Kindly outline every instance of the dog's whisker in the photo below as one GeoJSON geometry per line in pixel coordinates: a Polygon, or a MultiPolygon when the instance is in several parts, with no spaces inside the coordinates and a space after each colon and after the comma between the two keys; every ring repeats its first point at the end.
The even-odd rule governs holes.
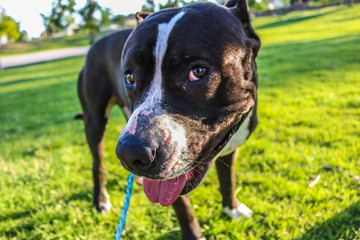
{"type": "Polygon", "coordinates": [[[226,163],[220,158],[216,160],[223,164],[227,167],[230,168],[230,166],[226,163]]]}

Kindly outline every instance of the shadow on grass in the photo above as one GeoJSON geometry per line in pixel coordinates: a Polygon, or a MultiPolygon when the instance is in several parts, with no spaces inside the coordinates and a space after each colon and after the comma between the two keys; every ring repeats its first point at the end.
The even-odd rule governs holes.
{"type": "MultiPolygon", "coordinates": [[[[37,227],[43,223],[33,220],[33,216],[37,215],[40,212],[46,212],[45,208],[54,208],[56,204],[60,201],[62,201],[68,205],[71,202],[75,201],[80,201],[91,202],[92,200],[91,195],[92,193],[90,189],[86,190],[80,191],[76,193],[69,196],[65,196],[57,198],[56,200],[50,203],[44,204],[39,203],[37,206],[26,209],[28,210],[9,213],[10,214],[0,216],[0,222],[14,220],[22,219],[22,223],[8,229],[4,232],[1,233],[8,237],[16,237],[19,232],[30,231],[34,230],[37,227]]],[[[61,214],[57,213],[51,215],[48,220],[49,222],[60,219],[67,219],[66,212],[61,214]]]]}
{"type": "MultiPolygon", "coordinates": [[[[293,240],[322,240],[345,239],[354,239],[359,235],[356,235],[355,231],[360,228],[360,223],[359,219],[360,213],[360,201],[351,205],[347,208],[339,213],[336,214],[325,222],[318,224],[310,229],[303,235],[300,237],[293,240]]],[[[156,239],[158,240],[181,239],[181,231],[174,231],[165,234],[156,239]]],[[[202,222],[201,225],[207,224],[206,222],[202,222]]]]}
{"type": "Polygon", "coordinates": [[[6,135],[22,134],[28,130],[36,132],[49,126],[53,126],[69,122],[75,122],[74,117],[76,114],[80,112],[80,104],[73,104],[77,103],[76,88],[75,80],[77,75],[69,73],[71,74],[52,74],[47,77],[41,78],[34,78],[14,81],[23,81],[27,83],[37,82],[37,86],[29,88],[14,89],[9,92],[0,93],[0,107],[5,108],[5,114],[0,116],[0,120],[6,123],[8,123],[0,126],[0,131],[6,135]],[[54,79],[54,83],[47,83],[47,79],[54,79]],[[64,82],[56,82],[56,79],[64,79],[64,82]],[[74,82],[66,80],[73,78],[74,82]]]}
{"type": "Polygon", "coordinates": [[[92,202],[92,191],[89,187],[88,189],[81,191],[71,195],[68,197],[63,199],[64,202],[68,204],[70,202],[75,201],[79,201],[92,202]]]}
{"type": "MultiPolygon", "coordinates": [[[[41,83],[40,82],[48,80],[50,78],[59,78],[68,77],[74,75],[74,73],[65,73],[67,74],[62,74],[39,77],[31,78],[26,78],[15,80],[10,81],[6,82],[2,82],[0,83],[0,87],[6,87],[8,86],[33,82],[31,83],[37,82],[41,83]]],[[[8,94],[7,92],[6,94],[8,94]]]]}
{"type": "Polygon", "coordinates": [[[0,222],[6,221],[10,219],[14,220],[27,217],[30,216],[33,210],[33,209],[29,210],[15,212],[5,215],[0,216],[0,222]]]}
{"type": "Polygon", "coordinates": [[[16,239],[17,236],[19,232],[31,231],[35,229],[36,225],[35,224],[32,220],[28,220],[28,222],[27,223],[23,223],[14,227],[9,228],[7,231],[3,232],[3,234],[7,237],[14,239],[16,239]]]}
{"type": "Polygon", "coordinates": [[[307,231],[304,235],[296,240],[309,240],[330,239],[328,240],[335,239],[355,239],[358,235],[354,232],[359,229],[360,225],[359,217],[360,215],[360,200],[350,206],[346,209],[341,212],[336,214],[325,222],[318,224],[307,231]]]}
{"type": "Polygon", "coordinates": [[[179,239],[178,240],[183,239],[181,238],[182,234],[181,236],[181,231],[175,231],[171,232],[164,234],[161,236],[155,239],[158,240],[175,240],[179,239]]]}
{"type": "Polygon", "coordinates": [[[324,12],[325,13],[316,14],[308,16],[304,16],[291,18],[281,21],[272,22],[258,27],[255,29],[257,30],[270,28],[284,26],[288,25],[293,24],[307,20],[313,19],[315,18],[324,16],[342,10],[340,9],[333,9],[335,10],[324,12]]]}

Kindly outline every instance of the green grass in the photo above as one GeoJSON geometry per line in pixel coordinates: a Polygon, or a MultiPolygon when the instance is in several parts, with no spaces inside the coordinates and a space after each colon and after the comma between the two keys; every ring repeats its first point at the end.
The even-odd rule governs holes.
{"type": "MultiPolygon", "coordinates": [[[[341,7],[291,13],[286,15],[256,19],[254,25],[263,40],[263,45],[258,60],[259,82],[259,126],[247,143],[241,148],[237,164],[236,193],[239,199],[253,209],[254,215],[252,219],[231,221],[221,213],[221,199],[216,178],[216,170],[212,169],[203,184],[190,194],[194,209],[207,239],[360,239],[360,183],[356,176],[360,174],[360,15],[360,4],[352,7],[341,7]],[[318,174],[322,177],[313,188],[307,187],[318,174]]],[[[127,173],[116,158],[114,151],[117,139],[125,121],[119,110],[114,110],[107,131],[105,162],[107,186],[113,205],[111,213],[105,216],[96,213],[92,206],[91,156],[85,141],[82,121],[73,121],[73,116],[81,111],[76,94],[76,78],[84,60],[82,56],[54,62],[0,71],[0,239],[113,239],[124,196],[127,173]]],[[[172,209],[149,203],[140,186],[135,185],[123,239],[180,239],[180,229],[172,209]]]]}
{"type": "Polygon", "coordinates": [[[90,42],[88,34],[76,34],[78,35],[55,38],[51,38],[37,39],[30,41],[24,41],[7,44],[0,47],[0,57],[9,56],[34,52],[64,48],[77,47],[84,46],[88,46],[90,42]]]}

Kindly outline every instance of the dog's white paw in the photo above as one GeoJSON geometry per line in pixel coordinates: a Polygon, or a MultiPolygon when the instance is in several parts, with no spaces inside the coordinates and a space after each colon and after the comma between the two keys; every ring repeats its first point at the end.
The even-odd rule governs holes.
{"type": "Polygon", "coordinates": [[[252,216],[253,213],[252,210],[248,208],[245,204],[241,203],[239,207],[234,209],[230,209],[229,207],[223,207],[223,212],[228,215],[231,219],[235,219],[240,217],[243,216],[247,218],[253,217],[252,216]]]}
{"type": "Polygon", "coordinates": [[[99,207],[102,213],[106,214],[106,213],[110,212],[112,205],[110,201],[110,198],[108,194],[106,194],[106,200],[105,202],[101,202],[99,203],[99,207]]]}

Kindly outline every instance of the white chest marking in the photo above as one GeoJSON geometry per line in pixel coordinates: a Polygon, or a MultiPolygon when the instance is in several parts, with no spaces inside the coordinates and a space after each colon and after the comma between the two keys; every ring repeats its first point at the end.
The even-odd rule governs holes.
{"type": "Polygon", "coordinates": [[[144,99],[140,105],[136,108],[127,123],[121,134],[122,135],[126,133],[135,134],[137,126],[137,120],[138,116],[145,113],[150,111],[157,113],[164,112],[164,109],[160,106],[163,98],[162,77],[162,65],[163,61],[168,45],[168,40],[171,33],[176,23],[176,22],[186,13],[182,11],[177,14],[167,23],[162,23],[158,25],[158,32],[157,39],[153,54],[155,59],[155,63],[154,76],[151,84],[149,89],[146,94],[144,99]]]}
{"type": "Polygon", "coordinates": [[[225,156],[229,154],[234,151],[237,147],[241,146],[247,139],[250,133],[249,127],[250,123],[250,120],[253,113],[253,110],[251,110],[246,118],[238,130],[232,137],[225,147],[224,148],[219,154],[219,156],[225,156]]]}

